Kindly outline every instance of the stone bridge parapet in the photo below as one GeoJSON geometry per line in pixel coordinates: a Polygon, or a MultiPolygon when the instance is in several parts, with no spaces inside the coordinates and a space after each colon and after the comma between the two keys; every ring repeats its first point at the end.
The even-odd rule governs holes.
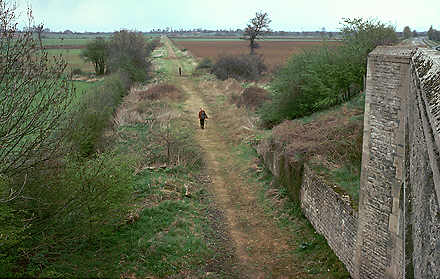
{"type": "Polygon", "coordinates": [[[424,48],[416,49],[393,47],[377,47],[369,56],[368,60],[362,168],[356,253],[354,261],[356,266],[353,278],[440,278],[440,155],[440,52],[424,48]]]}

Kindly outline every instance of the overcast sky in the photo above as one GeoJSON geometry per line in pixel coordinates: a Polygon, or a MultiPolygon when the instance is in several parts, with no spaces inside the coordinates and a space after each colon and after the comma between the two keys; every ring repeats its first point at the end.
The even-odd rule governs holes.
{"type": "Polygon", "coordinates": [[[244,28],[249,20],[254,16],[256,11],[262,11],[267,12],[272,20],[271,26],[273,30],[296,31],[311,31],[320,30],[324,27],[328,31],[336,31],[341,27],[342,18],[353,17],[375,18],[385,23],[390,23],[396,27],[397,31],[402,31],[405,26],[410,26],[411,30],[426,31],[432,24],[435,29],[440,30],[440,0],[335,0],[331,1],[323,0],[179,0],[16,0],[21,7],[26,7],[26,3],[30,3],[37,23],[43,23],[45,27],[55,31],[63,31],[67,29],[78,32],[88,31],[95,32],[99,31],[108,32],[124,29],[143,31],[160,28],[187,29],[199,28],[206,29],[231,29],[244,28]]]}

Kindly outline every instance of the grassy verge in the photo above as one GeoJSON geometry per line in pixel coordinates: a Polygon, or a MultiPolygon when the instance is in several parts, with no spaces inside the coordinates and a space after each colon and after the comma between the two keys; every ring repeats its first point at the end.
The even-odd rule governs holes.
{"type": "Polygon", "coordinates": [[[70,70],[79,69],[83,72],[86,73],[94,73],[94,68],[92,64],[88,62],[86,62],[80,57],[81,49],[48,49],[50,50],[46,50],[48,54],[48,57],[57,56],[62,55],[67,62],[68,60],[68,66],[70,70]]]}
{"type": "Polygon", "coordinates": [[[205,221],[199,214],[202,209],[196,192],[193,199],[185,198],[184,189],[180,184],[186,182],[197,181],[197,175],[189,179],[185,170],[158,170],[156,171],[144,171],[136,175],[133,185],[128,186],[134,197],[132,208],[141,208],[138,213],[127,217],[126,223],[121,224],[113,229],[103,232],[92,241],[85,239],[73,240],[59,246],[55,245],[51,248],[56,251],[57,257],[49,257],[44,251],[40,251],[40,262],[35,256],[32,263],[44,265],[44,271],[38,276],[47,277],[130,277],[134,276],[139,277],[157,276],[161,278],[174,274],[191,272],[195,273],[213,253],[204,239],[205,221]],[[46,258],[46,262],[41,261],[46,258]]]}

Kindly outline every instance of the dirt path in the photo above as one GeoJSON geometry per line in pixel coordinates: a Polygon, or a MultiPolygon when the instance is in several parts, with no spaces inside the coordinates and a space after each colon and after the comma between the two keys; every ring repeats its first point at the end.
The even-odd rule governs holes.
{"type": "MultiPolygon", "coordinates": [[[[194,116],[194,123],[195,137],[204,150],[208,173],[212,180],[209,190],[213,193],[217,205],[224,213],[230,235],[239,264],[235,267],[242,278],[304,278],[304,271],[294,265],[296,261],[292,259],[292,246],[288,232],[280,229],[272,218],[266,216],[257,199],[256,189],[246,179],[246,166],[237,165],[237,158],[224,136],[225,131],[218,127],[216,121],[216,115],[202,99],[202,92],[199,92],[197,82],[187,77],[173,78],[173,82],[187,93],[188,97],[185,103],[185,108],[187,112],[194,116]],[[198,112],[201,107],[205,108],[208,114],[207,126],[204,131],[198,127],[197,118],[198,112]]],[[[176,59],[176,55],[170,45],[168,45],[169,58],[176,59]]],[[[176,60],[176,67],[180,63],[176,60]]]]}

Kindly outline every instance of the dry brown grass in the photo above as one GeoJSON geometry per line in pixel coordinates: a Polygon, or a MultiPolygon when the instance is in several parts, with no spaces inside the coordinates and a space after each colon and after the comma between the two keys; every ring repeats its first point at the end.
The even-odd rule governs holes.
{"type": "Polygon", "coordinates": [[[179,101],[183,99],[183,95],[181,90],[172,85],[166,84],[158,84],[147,87],[139,88],[132,88],[129,95],[124,98],[122,105],[120,105],[115,114],[114,121],[117,127],[128,124],[145,123],[149,123],[153,126],[153,122],[165,122],[179,117],[178,113],[175,112],[167,105],[168,101],[179,101]]]}
{"type": "Polygon", "coordinates": [[[175,86],[171,84],[166,83],[162,83],[162,84],[153,85],[153,86],[144,91],[139,91],[138,93],[140,100],[146,100],[144,99],[152,100],[165,99],[170,99],[174,101],[178,101],[182,99],[183,98],[182,91],[175,86]]]}
{"type": "Polygon", "coordinates": [[[261,107],[264,103],[270,99],[270,93],[266,90],[262,88],[256,86],[252,86],[243,90],[239,96],[238,97],[235,103],[239,107],[243,106],[250,110],[255,111],[261,107]]]}
{"type": "Polygon", "coordinates": [[[201,159],[198,147],[191,139],[191,132],[189,128],[189,121],[188,117],[177,105],[182,97],[177,97],[177,94],[183,96],[182,92],[174,86],[166,84],[158,84],[142,87],[132,88],[129,95],[125,97],[123,102],[117,110],[114,119],[114,129],[106,135],[109,139],[125,141],[137,142],[135,149],[129,151],[143,158],[138,161],[135,167],[137,172],[154,167],[170,167],[181,166],[190,167],[201,164],[201,159]],[[119,129],[124,126],[130,127],[129,131],[119,129]],[[152,97],[155,94],[161,97],[152,97]]]}
{"type": "Polygon", "coordinates": [[[360,161],[362,150],[363,119],[360,117],[364,112],[358,108],[349,108],[346,104],[340,108],[335,110],[320,114],[312,121],[305,123],[300,120],[285,121],[273,129],[272,134],[272,138],[273,142],[276,146],[284,148],[287,153],[292,155],[292,157],[300,155],[307,159],[314,157],[325,163],[326,159],[328,164],[343,164],[347,162],[353,162],[360,161]]]}
{"type": "Polygon", "coordinates": [[[243,141],[251,140],[255,135],[258,130],[258,117],[254,114],[244,107],[238,107],[232,104],[233,96],[239,96],[243,90],[243,88],[239,82],[233,79],[229,79],[224,81],[216,80],[199,82],[199,89],[204,93],[204,97],[208,104],[213,104],[210,109],[215,109],[215,115],[217,119],[215,121],[220,122],[222,126],[230,131],[227,135],[230,141],[236,143],[243,141]]]}

